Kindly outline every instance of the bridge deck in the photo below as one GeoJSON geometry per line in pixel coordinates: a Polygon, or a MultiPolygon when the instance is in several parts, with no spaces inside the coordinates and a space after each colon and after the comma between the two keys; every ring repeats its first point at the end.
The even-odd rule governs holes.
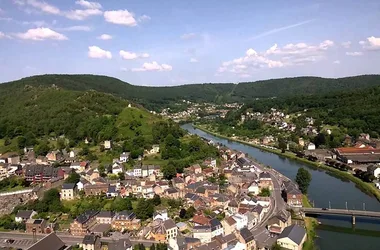
{"type": "Polygon", "coordinates": [[[336,209],[332,209],[312,208],[302,208],[302,211],[309,214],[319,214],[342,215],[354,216],[363,217],[367,217],[380,218],[380,212],[371,211],[359,210],[354,210],[336,209]]]}

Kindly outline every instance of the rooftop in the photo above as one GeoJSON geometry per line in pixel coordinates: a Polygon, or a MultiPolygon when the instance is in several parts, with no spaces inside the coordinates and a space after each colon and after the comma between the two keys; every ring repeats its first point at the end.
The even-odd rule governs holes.
{"type": "Polygon", "coordinates": [[[306,233],[305,229],[304,228],[297,225],[292,225],[290,226],[285,228],[281,234],[279,235],[278,239],[284,238],[288,238],[292,240],[294,242],[299,245],[304,237],[306,233]]]}

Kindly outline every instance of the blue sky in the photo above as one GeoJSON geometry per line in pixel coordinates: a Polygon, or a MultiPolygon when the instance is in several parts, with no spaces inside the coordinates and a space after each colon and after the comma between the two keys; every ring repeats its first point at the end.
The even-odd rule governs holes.
{"type": "Polygon", "coordinates": [[[212,82],[231,82],[252,81],[273,78],[309,75],[327,77],[338,77],[362,74],[380,74],[380,0],[330,0],[326,1],[276,0],[259,1],[245,0],[111,0],[104,1],[66,0],[0,0],[0,83],[32,75],[52,73],[87,74],[98,74],[116,77],[132,84],[154,86],[212,82]]]}

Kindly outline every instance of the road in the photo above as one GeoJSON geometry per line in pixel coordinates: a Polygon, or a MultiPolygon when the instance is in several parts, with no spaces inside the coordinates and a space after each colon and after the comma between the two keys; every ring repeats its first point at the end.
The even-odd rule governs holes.
{"type": "MultiPolygon", "coordinates": [[[[34,243],[32,234],[23,233],[19,232],[0,232],[0,247],[11,247],[25,249],[29,247],[34,243]],[[6,243],[5,240],[7,239],[13,239],[16,241],[12,244],[6,243]]],[[[81,243],[83,239],[83,236],[74,236],[64,233],[58,233],[57,234],[62,241],[69,245],[75,245],[81,243]]],[[[134,244],[142,243],[146,246],[150,246],[155,241],[149,240],[145,240],[131,239],[131,243],[134,244]]],[[[120,237],[115,238],[109,237],[102,237],[100,241],[110,243],[118,239],[122,238],[120,237]]],[[[35,236],[38,240],[46,236],[46,235],[39,234],[35,236]]]]}
{"type": "Polygon", "coordinates": [[[312,214],[321,214],[340,215],[354,216],[361,217],[380,218],[380,212],[370,211],[360,210],[356,210],[336,209],[332,209],[312,208],[302,208],[302,209],[305,213],[312,214]]]}

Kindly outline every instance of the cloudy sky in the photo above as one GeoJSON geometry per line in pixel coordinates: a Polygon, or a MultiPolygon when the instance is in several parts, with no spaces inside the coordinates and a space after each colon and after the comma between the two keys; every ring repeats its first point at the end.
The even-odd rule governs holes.
{"type": "Polygon", "coordinates": [[[308,75],[327,77],[337,77],[364,74],[380,73],[380,0],[326,0],[322,1],[282,0],[253,1],[249,0],[100,0],[95,2],[82,0],[0,0],[0,83],[31,75],[51,73],[81,73],[113,76],[136,85],[176,85],[189,83],[250,81],[273,78],[308,75]]]}

